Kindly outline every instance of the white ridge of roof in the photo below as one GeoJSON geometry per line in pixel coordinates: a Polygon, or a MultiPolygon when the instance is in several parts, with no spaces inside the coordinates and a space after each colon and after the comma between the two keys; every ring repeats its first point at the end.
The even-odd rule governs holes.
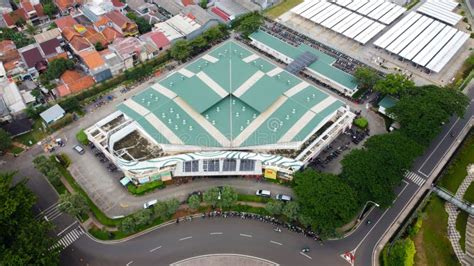
{"type": "Polygon", "coordinates": [[[456,32],[457,30],[451,27],[447,26],[416,56],[412,61],[419,65],[424,66],[426,65],[451,38],[456,32]]]}
{"type": "Polygon", "coordinates": [[[401,51],[409,44],[425,29],[435,20],[432,19],[427,17],[423,17],[414,24],[403,34],[398,37],[396,41],[395,41],[389,46],[386,49],[393,53],[397,54],[401,51]]]}
{"type": "Polygon", "coordinates": [[[319,9],[321,6],[325,6],[330,3],[325,1],[321,1],[314,5],[310,8],[300,14],[303,17],[309,19],[315,14],[314,11],[319,9]]]}
{"type": "Polygon", "coordinates": [[[378,20],[386,14],[391,10],[393,9],[395,5],[391,3],[387,2],[384,2],[384,3],[375,9],[367,15],[369,17],[373,19],[378,20]]]}
{"type": "Polygon", "coordinates": [[[379,19],[379,21],[385,24],[390,24],[399,17],[406,11],[406,8],[398,6],[399,5],[394,5],[394,8],[391,10],[389,12],[379,19]]]}
{"type": "Polygon", "coordinates": [[[443,23],[436,21],[434,21],[428,28],[419,35],[418,35],[416,39],[400,53],[399,54],[400,56],[405,58],[409,60],[411,60],[436,36],[446,25],[443,23]]]}
{"type": "Polygon", "coordinates": [[[444,9],[437,5],[432,2],[426,2],[426,3],[419,7],[417,11],[420,13],[422,13],[452,25],[456,25],[462,18],[462,16],[448,10],[444,9]]]}
{"type": "Polygon", "coordinates": [[[335,4],[345,7],[349,4],[353,2],[353,0],[337,0],[339,1],[335,1],[335,4]]]}
{"type": "Polygon", "coordinates": [[[351,10],[355,11],[360,8],[364,5],[368,3],[370,1],[366,0],[358,0],[354,1],[350,4],[349,4],[345,7],[351,10]]]}
{"type": "Polygon", "coordinates": [[[343,8],[336,5],[333,5],[331,6],[311,19],[314,22],[318,24],[320,24],[324,21],[326,20],[334,14],[342,9],[343,8]]]}
{"type": "Polygon", "coordinates": [[[305,1],[296,6],[290,10],[292,12],[299,15],[300,14],[308,9],[312,6],[319,2],[319,0],[315,0],[313,1],[305,1]]]}
{"type": "Polygon", "coordinates": [[[367,28],[372,24],[374,23],[374,21],[365,17],[363,17],[363,18],[347,30],[342,34],[346,36],[347,37],[352,39],[354,38],[363,31],[367,28]]]}
{"type": "Polygon", "coordinates": [[[331,28],[348,16],[353,13],[349,10],[343,8],[334,14],[328,19],[324,21],[321,25],[327,28],[331,28]]]}
{"type": "Polygon", "coordinates": [[[323,4],[314,9],[313,10],[310,14],[308,18],[309,19],[310,19],[314,17],[320,13],[325,13],[326,11],[327,10],[333,6],[335,6],[328,2],[322,2],[323,4]]]}
{"type": "Polygon", "coordinates": [[[365,44],[376,35],[386,27],[386,26],[380,23],[376,22],[370,26],[363,32],[357,36],[354,40],[355,40],[362,44],[365,44]]]}
{"type": "Polygon", "coordinates": [[[374,45],[384,49],[388,46],[395,40],[404,32],[414,23],[420,18],[423,17],[419,14],[414,12],[411,12],[386,32],[378,39],[374,42],[374,45]]]}
{"type": "Polygon", "coordinates": [[[469,38],[469,35],[459,30],[456,34],[445,46],[430,62],[426,67],[432,70],[437,73],[441,71],[442,69],[451,59],[464,44],[469,38]]]}
{"type": "Polygon", "coordinates": [[[450,0],[428,0],[426,1],[435,4],[444,9],[448,11],[453,11],[459,4],[458,2],[450,0]]]}
{"type": "Polygon", "coordinates": [[[384,0],[373,0],[371,1],[358,10],[357,11],[358,13],[363,15],[367,15],[374,10],[379,6],[384,3],[384,0]]]}
{"type": "Polygon", "coordinates": [[[363,18],[362,16],[355,13],[352,13],[352,14],[342,21],[332,28],[332,30],[337,31],[335,32],[341,33],[345,31],[358,21],[363,18]]]}

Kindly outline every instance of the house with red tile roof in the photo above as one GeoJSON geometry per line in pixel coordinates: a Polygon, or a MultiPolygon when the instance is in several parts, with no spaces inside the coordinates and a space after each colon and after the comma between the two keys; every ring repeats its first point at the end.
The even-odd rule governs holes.
{"type": "Polygon", "coordinates": [[[128,69],[139,63],[147,60],[148,56],[144,47],[144,45],[138,38],[132,37],[128,37],[124,38],[120,38],[116,39],[113,43],[109,45],[109,50],[113,51],[119,55],[124,63],[125,69],[128,69]]]}
{"type": "Polygon", "coordinates": [[[55,4],[58,8],[60,12],[60,14],[64,16],[69,14],[77,7],[81,5],[83,1],[81,0],[53,0],[55,4]]]}
{"type": "Polygon", "coordinates": [[[14,42],[10,40],[0,41],[0,62],[3,62],[4,68],[8,77],[14,77],[23,73],[26,71],[25,64],[22,59],[18,51],[14,42]]]}
{"type": "Polygon", "coordinates": [[[149,54],[149,59],[150,59],[156,56],[162,52],[170,48],[171,44],[170,40],[161,32],[157,31],[153,31],[147,33],[140,36],[139,39],[145,43],[150,45],[155,48],[151,52],[147,53],[149,54]]]}
{"type": "Polygon", "coordinates": [[[114,25],[112,21],[106,16],[102,16],[98,21],[94,22],[94,29],[102,34],[105,38],[108,44],[112,43],[116,38],[119,38],[123,37],[123,34],[117,31],[114,27],[114,25]]]}
{"type": "Polygon", "coordinates": [[[20,8],[8,13],[1,14],[6,26],[9,28],[13,28],[17,27],[17,24],[25,24],[29,19],[29,18],[26,12],[23,8],[20,8]]]}
{"type": "Polygon", "coordinates": [[[54,21],[58,28],[62,31],[66,28],[72,28],[75,26],[73,25],[79,24],[72,16],[68,15],[66,16],[65,16],[58,18],[54,21]]]}
{"type": "Polygon", "coordinates": [[[93,50],[91,51],[84,51],[79,53],[79,56],[83,65],[87,68],[87,72],[98,82],[103,81],[112,77],[112,74],[101,55],[97,51],[93,50]]]}
{"type": "Polygon", "coordinates": [[[116,30],[125,36],[135,36],[139,34],[137,24],[124,15],[120,12],[115,10],[112,11],[105,14],[105,15],[113,24],[114,29],[116,30]]]}
{"type": "Polygon", "coordinates": [[[90,76],[79,72],[74,70],[67,70],[61,75],[60,79],[60,83],[56,89],[57,94],[60,98],[68,95],[77,93],[92,87],[95,83],[94,79],[90,76]]]}
{"type": "Polygon", "coordinates": [[[119,0],[112,0],[112,3],[115,9],[116,10],[122,12],[120,13],[124,13],[126,6],[127,8],[127,3],[125,3],[119,0]]]}

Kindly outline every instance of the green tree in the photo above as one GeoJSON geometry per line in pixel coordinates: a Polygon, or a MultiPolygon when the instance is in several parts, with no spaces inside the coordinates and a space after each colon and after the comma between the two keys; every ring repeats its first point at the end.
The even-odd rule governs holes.
{"type": "Polygon", "coordinates": [[[194,194],[188,198],[188,205],[190,209],[195,210],[199,209],[201,202],[201,200],[199,196],[194,194]]]}
{"type": "Polygon", "coordinates": [[[198,54],[204,50],[208,47],[208,43],[206,39],[202,36],[199,36],[189,42],[190,47],[191,45],[192,54],[198,54]]]}
{"type": "Polygon", "coordinates": [[[393,107],[388,109],[388,114],[392,115],[400,123],[402,132],[417,142],[426,145],[430,143],[432,139],[438,135],[443,124],[447,122],[451,116],[456,115],[462,118],[469,102],[469,98],[461,92],[456,90],[448,89],[430,85],[431,86],[418,87],[402,95],[399,101],[393,107]]]}
{"type": "Polygon", "coordinates": [[[143,227],[148,225],[151,224],[153,217],[153,213],[151,209],[143,209],[133,214],[133,218],[135,223],[137,227],[143,227]]]}
{"type": "Polygon", "coordinates": [[[300,208],[298,217],[303,224],[310,225],[315,230],[319,230],[324,238],[325,237],[334,235],[335,229],[344,225],[354,218],[360,206],[357,201],[356,194],[352,188],[348,185],[338,176],[330,174],[316,172],[315,170],[309,168],[304,171],[296,173],[294,178],[295,182],[294,193],[295,191],[300,208]]]}
{"type": "Polygon", "coordinates": [[[191,55],[191,46],[190,46],[188,41],[183,40],[179,40],[175,42],[175,44],[171,47],[170,52],[171,55],[175,60],[184,61],[191,55]]]}
{"type": "Polygon", "coordinates": [[[49,87],[50,83],[52,80],[60,78],[61,75],[67,70],[71,70],[73,69],[75,64],[72,60],[61,58],[57,59],[55,59],[49,63],[47,71],[41,74],[40,77],[40,81],[44,86],[49,87]]]}
{"type": "Polygon", "coordinates": [[[10,134],[4,130],[0,128],[0,152],[4,152],[5,151],[11,146],[12,142],[10,134]]]}
{"type": "Polygon", "coordinates": [[[153,209],[156,216],[160,217],[160,219],[165,220],[169,219],[170,217],[168,214],[168,209],[166,203],[162,202],[157,202],[159,203],[155,204],[153,209]]]}
{"type": "Polygon", "coordinates": [[[59,210],[60,210],[74,216],[86,215],[89,210],[88,204],[86,199],[81,194],[75,193],[77,194],[64,193],[59,196],[59,210]]]}
{"type": "Polygon", "coordinates": [[[201,8],[206,9],[207,9],[208,0],[200,0],[199,4],[201,8]]]}
{"type": "Polygon", "coordinates": [[[36,169],[46,176],[50,182],[52,184],[56,187],[61,185],[61,179],[60,181],[61,174],[55,163],[54,163],[46,157],[44,155],[40,155],[33,160],[33,163],[36,169]]]}
{"type": "Polygon", "coordinates": [[[151,25],[142,17],[138,16],[134,13],[133,12],[129,12],[126,16],[132,20],[137,24],[139,33],[142,34],[149,32],[152,30],[152,25],[151,25]]]}
{"type": "Polygon", "coordinates": [[[27,31],[30,35],[34,35],[35,34],[37,29],[33,25],[27,24],[26,33],[27,31]]]}
{"type": "Polygon", "coordinates": [[[364,145],[363,149],[354,150],[344,157],[342,161],[342,176],[347,183],[357,192],[360,204],[363,204],[369,200],[376,202],[383,207],[389,207],[395,198],[394,188],[401,184],[404,174],[411,166],[415,158],[423,152],[422,146],[399,132],[396,132],[387,134],[374,136],[368,139],[364,145]]]}
{"type": "Polygon", "coordinates": [[[120,223],[119,226],[119,230],[123,231],[125,233],[131,233],[135,231],[136,230],[136,226],[135,219],[131,216],[127,216],[129,217],[125,217],[120,223]]]}
{"type": "Polygon", "coordinates": [[[26,186],[26,179],[13,183],[14,173],[0,173],[0,237],[1,241],[0,250],[0,260],[2,265],[59,265],[59,248],[50,248],[55,244],[55,240],[50,237],[48,233],[52,228],[52,225],[43,219],[36,219],[32,211],[33,206],[35,203],[35,196],[26,186]]]}
{"type": "Polygon", "coordinates": [[[265,206],[265,210],[266,210],[272,215],[279,215],[282,213],[283,207],[283,202],[279,201],[268,201],[265,206]]]}
{"type": "Polygon", "coordinates": [[[232,187],[228,186],[224,186],[221,190],[221,200],[218,201],[218,206],[221,208],[228,208],[232,206],[237,202],[238,196],[234,189],[232,187]]]}
{"type": "Polygon", "coordinates": [[[165,202],[166,207],[166,211],[169,216],[173,216],[171,215],[175,214],[179,207],[180,203],[177,199],[171,199],[165,202]]]}
{"type": "Polygon", "coordinates": [[[398,240],[393,244],[389,250],[385,251],[384,258],[384,265],[389,266],[410,266],[414,265],[414,258],[416,251],[414,242],[409,238],[402,240],[398,240]]]}
{"type": "Polygon", "coordinates": [[[215,187],[208,190],[203,193],[203,201],[208,204],[212,205],[213,207],[217,206],[217,202],[219,201],[219,192],[220,192],[219,188],[215,187]]]}
{"type": "Polygon", "coordinates": [[[105,49],[105,48],[102,44],[101,42],[96,42],[94,46],[97,51],[101,51],[105,49]]]}
{"type": "Polygon", "coordinates": [[[236,21],[233,25],[233,27],[235,27],[237,31],[241,33],[244,38],[248,38],[249,35],[258,30],[263,23],[263,16],[257,12],[255,12],[244,15],[236,21]]]}
{"type": "Polygon", "coordinates": [[[223,38],[224,36],[224,34],[219,26],[214,26],[216,27],[213,27],[203,33],[202,36],[203,37],[206,39],[208,43],[212,43],[223,38]]]}
{"type": "Polygon", "coordinates": [[[44,14],[46,14],[49,18],[53,18],[58,12],[58,8],[56,6],[53,2],[52,0],[45,0],[41,2],[43,6],[43,10],[44,14]]]}
{"type": "Polygon", "coordinates": [[[8,28],[0,28],[0,41],[7,40],[12,40],[15,44],[17,49],[21,48],[30,44],[34,43],[34,39],[27,37],[24,33],[8,28]]]}
{"type": "Polygon", "coordinates": [[[290,221],[294,221],[298,218],[298,214],[300,209],[298,202],[294,201],[290,201],[285,204],[282,211],[282,214],[287,217],[290,221]]]}
{"type": "Polygon", "coordinates": [[[380,77],[377,72],[373,69],[369,67],[359,67],[355,70],[354,77],[354,78],[360,89],[372,89],[373,87],[377,82],[380,78],[380,77]]]}
{"type": "Polygon", "coordinates": [[[391,94],[393,95],[403,93],[414,88],[416,84],[405,75],[400,74],[396,74],[389,74],[384,78],[378,80],[375,84],[373,88],[374,90],[383,94],[391,94]]]}

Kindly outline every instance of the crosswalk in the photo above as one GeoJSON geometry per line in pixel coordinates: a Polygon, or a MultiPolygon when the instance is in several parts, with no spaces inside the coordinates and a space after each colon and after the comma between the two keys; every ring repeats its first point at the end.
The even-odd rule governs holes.
{"type": "Polygon", "coordinates": [[[37,215],[37,219],[41,218],[46,220],[47,221],[52,221],[62,215],[62,213],[59,209],[59,202],[57,202],[41,212],[37,215]]]}
{"type": "Polygon", "coordinates": [[[405,179],[406,178],[410,181],[419,186],[422,186],[426,180],[417,174],[413,172],[409,171],[407,171],[405,175],[405,179]]]}
{"type": "Polygon", "coordinates": [[[78,226],[77,227],[73,229],[66,234],[61,237],[56,244],[52,246],[52,250],[54,248],[59,248],[62,250],[64,249],[73,243],[78,239],[84,234],[82,227],[78,226]]]}

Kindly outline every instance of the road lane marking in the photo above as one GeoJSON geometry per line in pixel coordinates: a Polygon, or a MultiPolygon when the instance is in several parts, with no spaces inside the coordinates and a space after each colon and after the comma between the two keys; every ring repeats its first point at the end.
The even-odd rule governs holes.
{"type": "Polygon", "coordinates": [[[156,247],[150,250],[149,252],[153,252],[161,248],[163,246],[159,246],[157,247],[156,247]]]}
{"type": "Polygon", "coordinates": [[[252,236],[253,235],[244,234],[240,234],[240,236],[245,237],[251,238],[252,236]]]}
{"type": "MultiPolygon", "coordinates": [[[[390,209],[391,208],[387,208],[383,213],[379,219],[377,221],[367,233],[364,237],[353,250],[354,254],[355,254],[356,251],[368,236],[371,232],[382,219],[385,215],[390,209]]],[[[403,180],[402,180],[405,185],[403,189],[399,192],[395,198],[395,199],[392,204],[397,200],[400,195],[404,192],[407,187],[408,187],[409,183],[403,180]]],[[[419,188],[421,188],[420,186],[419,188]]]]}
{"type": "Polygon", "coordinates": [[[71,227],[77,223],[77,219],[75,222],[71,224],[63,230],[57,234],[57,236],[61,235],[63,233],[71,227]]]}
{"type": "Polygon", "coordinates": [[[191,239],[193,237],[191,236],[187,236],[189,237],[185,237],[178,240],[180,241],[187,240],[187,239],[191,239]]]}
{"type": "Polygon", "coordinates": [[[211,232],[210,235],[221,235],[224,233],[220,232],[211,232]]]}
{"type": "Polygon", "coordinates": [[[313,258],[308,255],[302,252],[300,252],[300,254],[306,257],[308,257],[306,258],[313,260],[311,259],[313,258]]]}
{"type": "Polygon", "coordinates": [[[132,261],[134,260],[130,261],[125,265],[127,266],[131,265],[134,261],[132,261]]]}
{"type": "Polygon", "coordinates": [[[271,240],[270,243],[272,243],[278,245],[284,245],[282,243],[271,240]]]}

